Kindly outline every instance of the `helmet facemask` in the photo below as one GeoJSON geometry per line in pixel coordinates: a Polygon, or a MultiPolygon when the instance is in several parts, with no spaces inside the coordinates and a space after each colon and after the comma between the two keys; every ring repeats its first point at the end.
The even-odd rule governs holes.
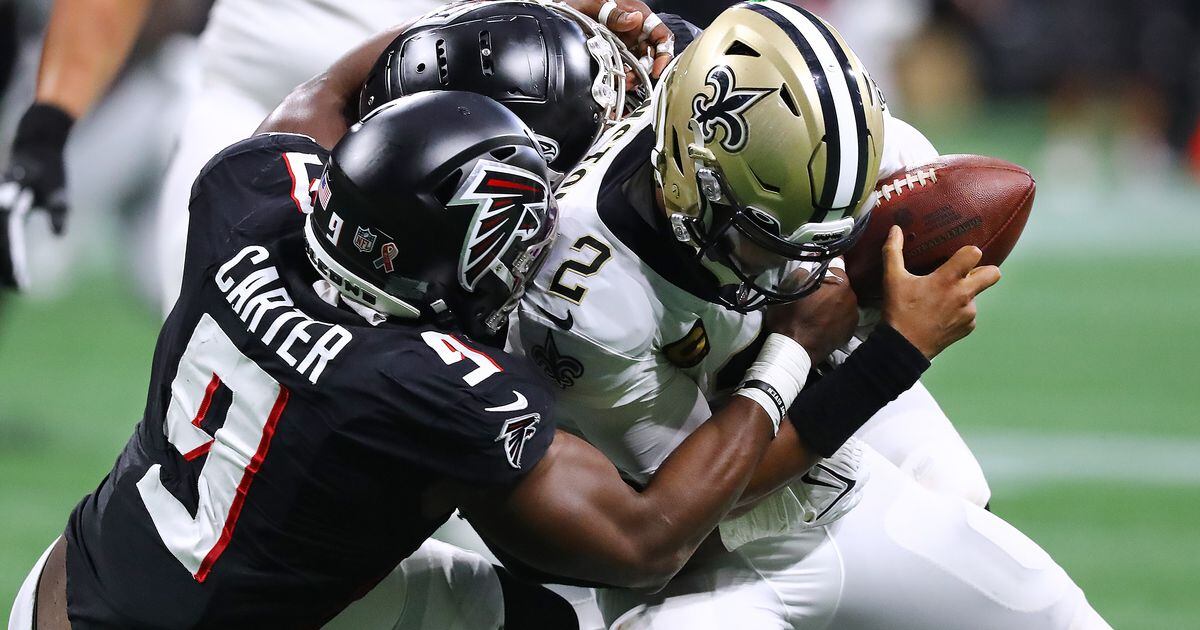
{"type": "MultiPolygon", "coordinates": [[[[831,260],[848,250],[858,238],[869,220],[869,207],[856,220],[852,216],[826,223],[806,223],[790,235],[782,235],[779,221],[770,213],[739,202],[717,162],[705,159],[697,132],[697,143],[688,147],[695,158],[695,183],[699,196],[699,209],[695,217],[676,212],[671,215],[672,228],[677,239],[694,245],[699,262],[715,275],[722,286],[717,301],[731,310],[747,312],[800,299],[817,289],[827,272],[831,260]]],[[[699,129],[693,118],[692,128],[699,129]]]]}

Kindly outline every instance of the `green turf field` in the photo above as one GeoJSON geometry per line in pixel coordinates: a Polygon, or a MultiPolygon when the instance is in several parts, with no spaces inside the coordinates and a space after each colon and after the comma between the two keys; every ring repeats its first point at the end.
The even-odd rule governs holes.
{"type": "MultiPolygon", "coordinates": [[[[994,509],[1046,547],[1085,589],[1100,612],[1119,628],[1192,628],[1200,617],[1200,601],[1192,593],[1200,567],[1200,539],[1194,527],[1200,520],[1200,481],[1189,469],[1200,469],[1200,430],[1195,409],[1200,405],[1200,384],[1191,368],[1192,358],[1200,355],[1200,292],[1193,290],[1200,275],[1200,255],[1093,260],[1021,255],[1005,266],[1005,280],[982,299],[979,331],[939,359],[926,381],[973,445],[980,445],[985,470],[999,456],[1014,458],[1023,475],[994,478],[994,509]],[[1070,446],[1078,435],[1083,447],[1038,449],[1042,434],[1070,446]],[[1064,452],[1078,450],[1067,473],[1053,464],[1064,452]],[[1143,477],[1140,472],[1164,467],[1182,470],[1180,475],[1143,477]],[[1153,447],[1172,445],[1169,462],[1153,447]]],[[[52,302],[8,301],[0,320],[0,606],[6,608],[33,560],[62,528],[69,510],[104,474],[141,412],[156,329],[156,315],[140,307],[114,280],[101,277],[82,282],[67,298],[52,302]]]]}

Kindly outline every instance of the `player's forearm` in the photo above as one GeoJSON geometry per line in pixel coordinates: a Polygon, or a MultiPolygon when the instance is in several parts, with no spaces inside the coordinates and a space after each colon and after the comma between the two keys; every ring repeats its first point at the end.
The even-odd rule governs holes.
{"type": "Polygon", "coordinates": [[[35,101],[59,107],[77,119],[86,114],[108,87],[126,59],[149,12],[150,0],[58,0],[53,9],[43,45],[35,101]]]}
{"type": "Polygon", "coordinates": [[[790,422],[783,422],[778,434],[767,449],[746,487],[738,499],[732,512],[735,515],[751,507],[759,500],[771,494],[800,477],[818,461],[819,457],[808,448],[799,437],[790,422]]]}
{"type": "Polygon", "coordinates": [[[775,440],[738,503],[735,513],[798,478],[823,456],[830,457],[877,412],[915,384],[929,364],[928,360],[902,335],[886,324],[878,327],[844,364],[800,394],[788,411],[787,420],[775,440]]]}
{"type": "Polygon", "coordinates": [[[302,84],[290,93],[259,127],[258,132],[287,132],[308,135],[327,148],[332,147],[345,133],[357,117],[357,100],[362,85],[378,58],[392,41],[412,23],[406,22],[377,34],[345,54],[326,71],[302,84]]]}
{"type": "Polygon", "coordinates": [[[641,588],[661,586],[680,570],[697,547],[718,524],[740,493],[771,438],[771,422],[764,411],[750,400],[740,398],[700,427],[664,463],[647,488],[638,493],[623,482],[610,462],[597,450],[576,438],[560,433],[546,456],[509,495],[477,492],[466,494],[458,505],[484,537],[534,569],[558,576],[622,587],[641,588]]]}
{"type": "Polygon", "coordinates": [[[771,440],[771,420],[759,404],[745,398],[735,396],[732,401],[694,432],[665,460],[641,494],[645,507],[638,516],[639,528],[637,538],[643,554],[659,563],[654,573],[670,576],[679,570],[699,545],[734,505],[736,500],[745,490],[771,440]]]}

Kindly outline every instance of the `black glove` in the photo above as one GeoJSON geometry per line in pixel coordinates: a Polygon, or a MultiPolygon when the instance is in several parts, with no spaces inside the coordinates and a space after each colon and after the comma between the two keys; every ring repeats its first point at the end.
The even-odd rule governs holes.
{"type": "Polygon", "coordinates": [[[24,231],[26,217],[32,209],[40,209],[49,213],[54,234],[62,234],[65,227],[67,206],[65,184],[64,147],[74,121],[71,115],[55,106],[35,103],[27,110],[19,124],[12,148],[12,157],[7,171],[0,180],[0,287],[22,288],[26,285],[24,231]]]}

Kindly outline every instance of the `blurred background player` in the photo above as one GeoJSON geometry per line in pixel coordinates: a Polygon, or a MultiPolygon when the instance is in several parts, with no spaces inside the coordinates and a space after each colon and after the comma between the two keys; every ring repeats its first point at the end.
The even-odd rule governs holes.
{"type": "MultiPolygon", "coordinates": [[[[196,52],[198,71],[181,85],[187,110],[160,199],[163,217],[184,216],[191,184],[200,167],[219,149],[249,134],[289,89],[321,70],[351,46],[383,26],[424,13],[441,3],[430,0],[371,0],[354,3],[352,9],[339,3],[316,0],[297,0],[280,4],[251,0],[219,0],[213,4],[196,52]]],[[[24,113],[14,141],[13,159],[5,179],[30,192],[9,193],[5,210],[19,214],[34,206],[49,211],[56,234],[64,228],[67,208],[63,149],[74,122],[84,116],[105,92],[123,64],[155,3],[151,0],[118,1],[98,0],[65,0],[54,5],[47,28],[33,105],[24,113]]],[[[186,221],[164,219],[162,232],[172,236],[158,239],[161,262],[171,264],[173,282],[163,310],[169,309],[176,292],[186,234],[186,221]]],[[[10,285],[24,282],[26,275],[17,262],[0,281],[10,285]]],[[[19,235],[7,234],[9,243],[19,239],[19,235]]]]}

